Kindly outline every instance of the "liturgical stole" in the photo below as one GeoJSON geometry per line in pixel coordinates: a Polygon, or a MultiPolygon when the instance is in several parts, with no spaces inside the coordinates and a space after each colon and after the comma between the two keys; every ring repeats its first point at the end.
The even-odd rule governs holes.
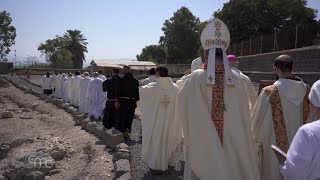
{"type": "Polygon", "coordinates": [[[220,141],[223,146],[223,138],[224,112],[225,108],[224,103],[224,65],[221,63],[215,65],[215,78],[216,82],[213,86],[212,95],[212,109],[211,114],[212,120],[216,129],[216,131],[220,140],[220,141]]]}
{"type": "MultiPolygon", "coordinates": [[[[287,152],[289,148],[289,145],[287,132],[283,114],[283,110],[282,107],[279,93],[277,88],[275,85],[271,85],[264,88],[265,92],[267,93],[269,102],[271,106],[273,123],[277,147],[281,149],[282,151],[287,152]]],[[[310,103],[308,97],[310,89],[307,85],[307,92],[304,98],[303,105],[303,124],[306,124],[309,113],[309,109],[310,103]]]]}

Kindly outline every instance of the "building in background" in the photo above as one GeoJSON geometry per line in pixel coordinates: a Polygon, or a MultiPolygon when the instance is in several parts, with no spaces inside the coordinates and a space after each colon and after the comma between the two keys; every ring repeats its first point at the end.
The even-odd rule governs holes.
{"type": "Polygon", "coordinates": [[[148,75],[151,68],[156,68],[156,64],[152,62],[148,61],[125,61],[117,60],[119,61],[109,60],[92,60],[90,67],[90,70],[91,72],[100,70],[101,69],[102,70],[104,74],[112,74],[112,69],[115,68],[119,68],[121,73],[122,68],[126,65],[130,67],[132,71],[133,74],[137,76],[141,76],[148,75]]]}

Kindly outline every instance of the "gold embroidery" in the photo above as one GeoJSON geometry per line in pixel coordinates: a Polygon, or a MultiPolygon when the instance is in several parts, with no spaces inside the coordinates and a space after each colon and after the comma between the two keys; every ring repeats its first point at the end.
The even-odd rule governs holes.
{"type": "Polygon", "coordinates": [[[273,123],[276,141],[277,147],[281,149],[282,151],[287,152],[289,147],[288,138],[286,127],[284,119],[282,105],[281,106],[280,96],[277,89],[275,85],[271,85],[264,88],[264,89],[268,96],[268,100],[269,100],[271,106],[272,112],[273,123]]]}
{"type": "Polygon", "coordinates": [[[223,145],[223,140],[224,112],[225,108],[224,101],[224,68],[223,64],[217,64],[216,67],[216,83],[213,87],[212,92],[212,109],[211,114],[212,120],[214,124],[219,138],[222,145],[223,145]]]}
{"type": "Polygon", "coordinates": [[[310,112],[310,102],[308,96],[310,92],[310,87],[311,86],[307,85],[307,91],[305,97],[304,95],[303,108],[303,124],[306,124],[307,122],[308,117],[310,112]]]}
{"type": "Polygon", "coordinates": [[[170,98],[168,95],[164,95],[162,98],[161,102],[160,103],[165,106],[166,109],[170,103],[171,103],[170,98]]]}

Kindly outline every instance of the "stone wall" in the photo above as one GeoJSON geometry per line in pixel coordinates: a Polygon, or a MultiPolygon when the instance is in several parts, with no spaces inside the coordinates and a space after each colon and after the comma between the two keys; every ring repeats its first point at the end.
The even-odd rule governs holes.
{"type": "Polygon", "coordinates": [[[191,64],[160,64],[167,67],[169,71],[169,75],[174,77],[178,75],[179,76],[185,74],[186,70],[190,69],[191,68],[191,64]]]}
{"type": "Polygon", "coordinates": [[[272,70],[273,66],[273,62],[276,57],[282,54],[286,54],[292,57],[294,64],[294,74],[302,78],[306,82],[311,85],[317,80],[320,79],[320,46],[312,46],[308,47],[277,52],[260,54],[259,55],[255,55],[239,57],[240,65],[239,69],[249,76],[253,81],[258,82],[261,80],[274,79],[275,77],[272,70]]]}

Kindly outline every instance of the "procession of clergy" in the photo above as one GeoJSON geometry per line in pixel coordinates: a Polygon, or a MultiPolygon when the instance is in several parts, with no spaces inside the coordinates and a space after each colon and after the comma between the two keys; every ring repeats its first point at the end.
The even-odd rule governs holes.
{"type": "Polygon", "coordinates": [[[82,78],[78,72],[74,77],[62,75],[55,88],[61,88],[57,95],[65,101],[79,107],[79,111],[98,118],[102,116],[102,112],[105,107],[104,122],[106,128],[116,128],[125,133],[130,133],[134,110],[138,101],[140,105],[140,115],[142,131],[142,160],[151,169],[151,173],[158,174],[162,173],[168,169],[169,161],[181,140],[183,139],[185,164],[184,169],[184,179],[189,180],[260,180],[279,180],[283,179],[294,180],[320,179],[320,81],[315,82],[311,88],[300,78],[292,75],[293,61],[289,55],[281,55],[273,60],[273,68],[277,81],[263,88],[258,95],[250,79],[238,69],[239,63],[236,56],[225,54],[230,42],[230,35],[227,27],[220,19],[214,19],[206,26],[201,35],[201,42],[203,49],[203,55],[192,62],[191,67],[181,79],[174,83],[169,76],[167,67],[161,66],[150,70],[150,76],[142,82],[142,88],[133,77],[129,67],[124,67],[124,77],[120,77],[115,69],[114,75],[106,80],[104,76],[95,72],[92,79],[85,72],[82,78]],[[281,162],[271,147],[272,144],[287,154],[285,162],[281,162]],[[106,88],[106,82],[111,84],[106,88]],[[126,76],[132,77],[124,80],[126,76]]]}

